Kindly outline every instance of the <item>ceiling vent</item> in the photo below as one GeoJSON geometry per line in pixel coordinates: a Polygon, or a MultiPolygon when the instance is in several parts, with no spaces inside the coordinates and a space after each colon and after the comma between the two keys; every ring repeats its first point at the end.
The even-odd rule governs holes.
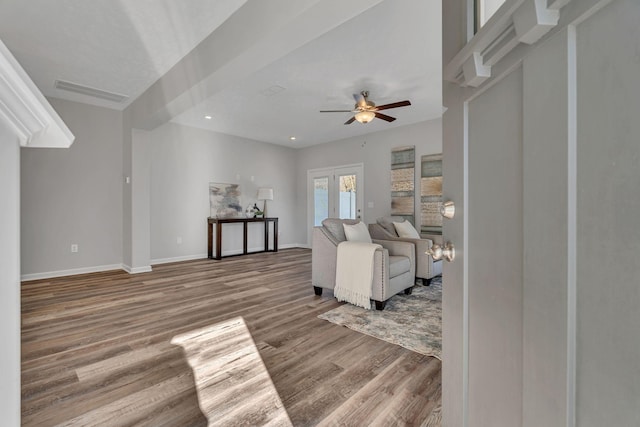
{"type": "Polygon", "coordinates": [[[59,80],[55,80],[55,88],[67,91],[81,94],[114,102],[120,103],[130,98],[126,95],[106,91],[70,82],[59,80]]]}

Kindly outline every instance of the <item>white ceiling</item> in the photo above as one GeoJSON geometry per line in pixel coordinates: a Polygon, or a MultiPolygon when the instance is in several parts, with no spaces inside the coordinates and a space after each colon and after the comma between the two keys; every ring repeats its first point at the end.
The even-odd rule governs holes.
{"type": "MultiPolygon", "coordinates": [[[[439,117],[442,113],[441,90],[441,0],[385,0],[297,48],[214,93],[201,102],[177,113],[172,121],[183,124],[286,146],[301,147],[369,133],[439,117]],[[398,120],[392,123],[377,120],[365,125],[356,122],[347,126],[342,124],[352,116],[348,113],[319,113],[319,109],[349,109],[354,105],[352,94],[368,89],[371,98],[377,105],[409,99],[413,106],[384,111],[398,120]],[[283,90],[269,97],[264,93],[274,86],[281,86],[283,90]],[[297,136],[295,142],[288,140],[291,135],[297,136]]],[[[0,37],[12,52],[45,95],[123,110],[233,14],[247,0],[69,0],[53,2],[49,0],[1,0],[0,5],[0,37]],[[120,104],[55,89],[53,85],[56,78],[129,96],[128,100],[120,104]]],[[[322,1],[319,6],[332,7],[330,1],[322,1]]],[[[240,31],[252,31],[248,25],[240,31]]]]}

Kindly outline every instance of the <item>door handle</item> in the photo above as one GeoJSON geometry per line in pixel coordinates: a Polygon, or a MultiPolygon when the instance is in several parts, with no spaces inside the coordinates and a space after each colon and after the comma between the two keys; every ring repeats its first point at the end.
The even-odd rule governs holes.
{"type": "Polygon", "coordinates": [[[443,258],[449,262],[452,262],[455,258],[455,247],[451,242],[447,242],[442,248],[439,244],[433,244],[425,253],[429,255],[436,261],[443,259],[443,258]]]}
{"type": "Polygon", "coordinates": [[[444,218],[451,219],[454,217],[455,213],[455,207],[454,202],[449,200],[449,201],[444,202],[442,206],[440,208],[440,213],[444,218]]]}

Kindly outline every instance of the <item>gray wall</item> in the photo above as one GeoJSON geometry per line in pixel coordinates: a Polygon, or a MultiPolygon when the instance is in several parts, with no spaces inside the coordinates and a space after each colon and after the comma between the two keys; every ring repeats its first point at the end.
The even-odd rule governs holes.
{"type": "MultiPolygon", "coordinates": [[[[295,172],[296,150],[289,148],[169,123],[149,132],[139,131],[147,135],[134,135],[134,145],[145,140],[150,154],[150,200],[151,262],[181,258],[204,256],[207,250],[206,219],[209,215],[208,182],[239,183],[242,194],[241,202],[244,207],[255,202],[258,187],[266,186],[274,188],[274,200],[269,202],[268,214],[279,218],[280,235],[279,246],[300,244],[296,230],[298,216],[296,199],[295,172]],[[177,243],[177,237],[182,237],[182,244],[177,243]]],[[[225,252],[241,250],[242,245],[240,226],[226,226],[223,235],[223,247],[225,252]]],[[[264,241],[258,225],[250,229],[249,249],[262,246],[264,241]]]]}
{"type": "Polygon", "coordinates": [[[364,222],[370,223],[380,216],[389,215],[391,207],[390,170],[391,148],[412,145],[416,147],[416,218],[419,223],[419,194],[420,172],[419,163],[421,155],[442,153],[442,119],[435,119],[384,131],[314,146],[298,150],[296,157],[296,181],[298,222],[296,242],[307,242],[307,170],[359,163],[364,163],[365,198],[364,203],[364,222]],[[373,202],[373,208],[368,207],[368,202],[373,202]]]}
{"type": "Polygon", "coordinates": [[[0,380],[2,384],[0,388],[0,409],[3,425],[16,426],[20,425],[20,238],[19,234],[20,216],[20,175],[19,171],[20,148],[18,140],[14,133],[6,128],[4,122],[0,120],[0,199],[2,203],[0,210],[0,339],[3,344],[3,349],[0,353],[0,380]]]}
{"type": "Polygon", "coordinates": [[[21,271],[23,276],[37,273],[56,272],[71,270],[75,272],[100,266],[121,265],[122,258],[122,112],[58,99],[50,99],[51,104],[76,137],[74,144],[67,150],[43,148],[26,148],[22,150],[21,165],[21,220],[21,271]],[[79,244],[79,253],[70,253],[71,243],[79,244]]]}

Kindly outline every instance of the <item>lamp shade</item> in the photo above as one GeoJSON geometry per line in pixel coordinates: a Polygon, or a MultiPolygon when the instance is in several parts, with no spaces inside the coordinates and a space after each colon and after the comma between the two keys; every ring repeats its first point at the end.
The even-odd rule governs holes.
{"type": "Polygon", "coordinates": [[[366,111],[361,111],[355,114],[355,119],[359,122],[364,124],[370,122],[375,117],[375,113],[376,112],[364,110],[366,111]]]}
{"type": "Polygon", "coordinates": [[[257,199],[260,200],[273,200],[273,188],[259,188],[258,191],[257,199]]]}

